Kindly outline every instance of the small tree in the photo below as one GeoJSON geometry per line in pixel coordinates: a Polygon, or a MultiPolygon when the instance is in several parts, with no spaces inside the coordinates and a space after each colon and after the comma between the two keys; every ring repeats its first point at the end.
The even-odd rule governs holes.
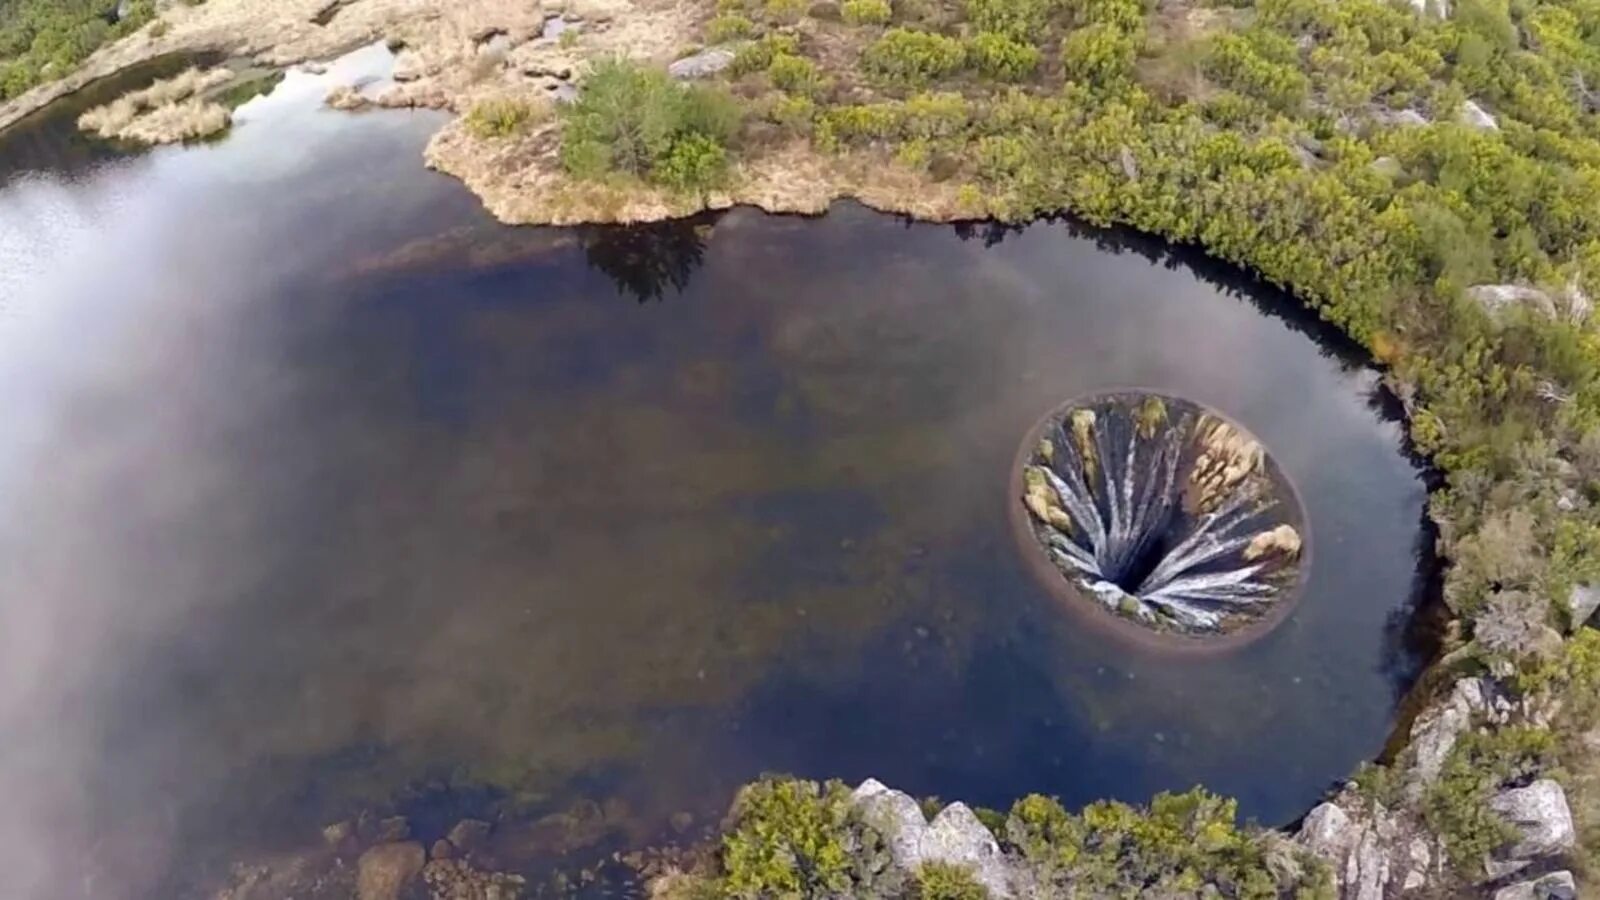
{"type": "Polygon", "coordinates": [[[679,84],[664,72],[620,59],[600,63],[585,81],[578,99],[563,110],[562,161],[569,173],[581,178],[595,178],[614,172],[684,187],[706,187],[708,178],[725,169],[726,145],[739,125],[740,113],[734,101],[719,89],[679,84]]]}

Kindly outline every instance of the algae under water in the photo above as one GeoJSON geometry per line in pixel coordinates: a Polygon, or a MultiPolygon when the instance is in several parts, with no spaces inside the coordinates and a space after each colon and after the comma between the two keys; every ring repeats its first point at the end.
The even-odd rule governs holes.
{"type": "Polygon", "coordinates": [[[713,824],[736,786],[764,771],[882,780],[912,792],[999,806],[1026,792],[1136,800],[1199,782],[1241,798],[1243,812],[1268,824],[1289,821],[1381,745],[1415,664],[1405,622],[1428,574],[1423,481],[1369,368],[1286,298],[1224,267],[1129,236],[1046,222],[1022,229],[912,225],[847,204],[816,220],[749,212],[643,229],[513,230],[493,223],[459,184],[421,169],[421,150],[437,114],[343,114],[317,108],[328,80],[298,72],[241,108],[225,141],[39,170],[49,116],[0,137],[0,535],[0,790],[9,887],[18,898],[185,896],[249,855],[316,838],[319,826],[369,808],[404,811],[430,840],[457,815],[601,808],[613,846],[646,843],[682,812],[713,824]],[[1013,454],[1032,423],[1067,398],[1134,385],[1177,393],[1251,429],[1299,491],[1317,545],[1292,615],[1249,647],[1201,660],[1139,650],[1085,629],[1031,575],[1007,524],[1013,454]]]}

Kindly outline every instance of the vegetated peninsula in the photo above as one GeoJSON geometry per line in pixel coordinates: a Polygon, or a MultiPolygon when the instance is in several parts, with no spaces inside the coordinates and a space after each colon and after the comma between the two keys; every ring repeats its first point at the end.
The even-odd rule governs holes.
{"type": "Polygon", "coordinates": [[[392,84],[336,89],[330,106],[434,107],[456,113],[427,149],[428,164],[459,177],[507,223],[650,221],[744,202],[774,211],[819,212],[840,196],[921,218],[1022,220],[1061,212],[1197,245],[1290,290],[1369,349],[1404,405],[1415,445],[1444,475],[1430,507],[1446,568],[1444,650],[1422,681],[1389,764],[1368,766],[1311,813],[1295,837],[1237,827],[1231,804],[1201,791],[1159,798],[1146,810],[1108,802],[1074,814],[1043,798],[1024,798],[1006,815],[948,806],[930,823],[907,797],[870,782],[855,790],[782,780],[754,784],[738,800],[722,844],[657,874],[663,896],[1415,896],[1571,897],[1600,878],[1600,631],[1587,626],[1600,602],[1600,350],[1589,301],[1600,284],[1600,9],[1592,0],[1433,0],[1415,6],[1374,0],[1261,0],[1233,5],[1131,0],[608,0],[533,3],[427,0],[209,0],[201,5],[0,0],[0,126],[125,66],[176,51],[227,50],[276,66],[323,58],[379,38],[398,48],[392,84]]]}

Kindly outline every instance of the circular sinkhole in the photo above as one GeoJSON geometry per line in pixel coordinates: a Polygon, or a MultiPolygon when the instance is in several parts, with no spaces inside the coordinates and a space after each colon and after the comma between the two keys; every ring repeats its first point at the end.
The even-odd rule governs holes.
{"type": "Polygon", "coordinates": [[[1023,550],[1046,585],[1072,607],[1083,608],[1121,634],[1158,646],[1217,649],[1239,646],[1262,635],[1283,620],[1298,595],[1307,566],[1307,533],[1302,507],[1293,488],[1259,440],[1237,423],[1192,401],[1153,392],[1123,391],[1069,401],[1043,418],[1026,436],[1010,481],[1012,516],[1023,550]]]}

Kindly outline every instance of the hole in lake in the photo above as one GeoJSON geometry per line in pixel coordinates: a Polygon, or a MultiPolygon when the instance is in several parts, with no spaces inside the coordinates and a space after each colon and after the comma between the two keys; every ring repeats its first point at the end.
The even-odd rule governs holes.
{"type": "Polygon", "coordinates": [[[1013,487],[1020,498],[1012,517],[1026,520],[1017,529],[1030,556],[1048,562],[1042,577],[1048,587],[1072,601],[1077,598],[1147,633],[1189,639],[1232,637],[1234,647],[1283,620],[1301,581],[1305,526],[1298,497],[1260,441],[1242,427],[1189,401],[1149,392],[1123,392],[1076,400],[1047,415],[1024,439],[1013,487]]]}
{"type": "MultiPolygon", "coordinates": [[[[72,169],[12,177],[51,152],[48,116],[0,139],[0,385],[8,426],[1,431],[0,604],[0,843],[9,848],[8,891],[93,882],[100,898],[208,896],[234,863],[319,842],[329,822],[404,813],[417,839],[434,840],[463,815],[492,819],[503,864],[532,874],[714,825],[737,785],[765,771],[887,782],[907,791],[998,807],[1035,790],[1074,804],[1207,784],[1265,823],[1289,822],[1381,745],[1414,665],[1392,625],[1418,593],[1425,488],[1370,369],[1290,300],[1214,263],[1128,235],[1044,222],[1024,229],[912,225],[844,203],[818,219],[771,218],[751,211],[643,230],[504,229],[457,183],[421,169],[422,146],[443,120],[430,112],[339,116],[318,108],[331,82],[355,80],[360,58],[322,79],[294,71],[218,144],[119,159],[82,148],[72,169]],[[1316,536],[1299,558],[1291,614],[1236,653],[1188,656],[1103,638],[1092,617],[1066,610],[1019,545],[1067,584],[1039,546],[1015,541],[1018,439],[1067,397],[1086,397],[1102,417],[1124,385],[1175,385],[1168,409],[1219,410],[1258,438],[1316,536]]],[[[1104,574],[1137,594],[1193,525],[1179,499],[1164,527],[1104,574]]]]}

